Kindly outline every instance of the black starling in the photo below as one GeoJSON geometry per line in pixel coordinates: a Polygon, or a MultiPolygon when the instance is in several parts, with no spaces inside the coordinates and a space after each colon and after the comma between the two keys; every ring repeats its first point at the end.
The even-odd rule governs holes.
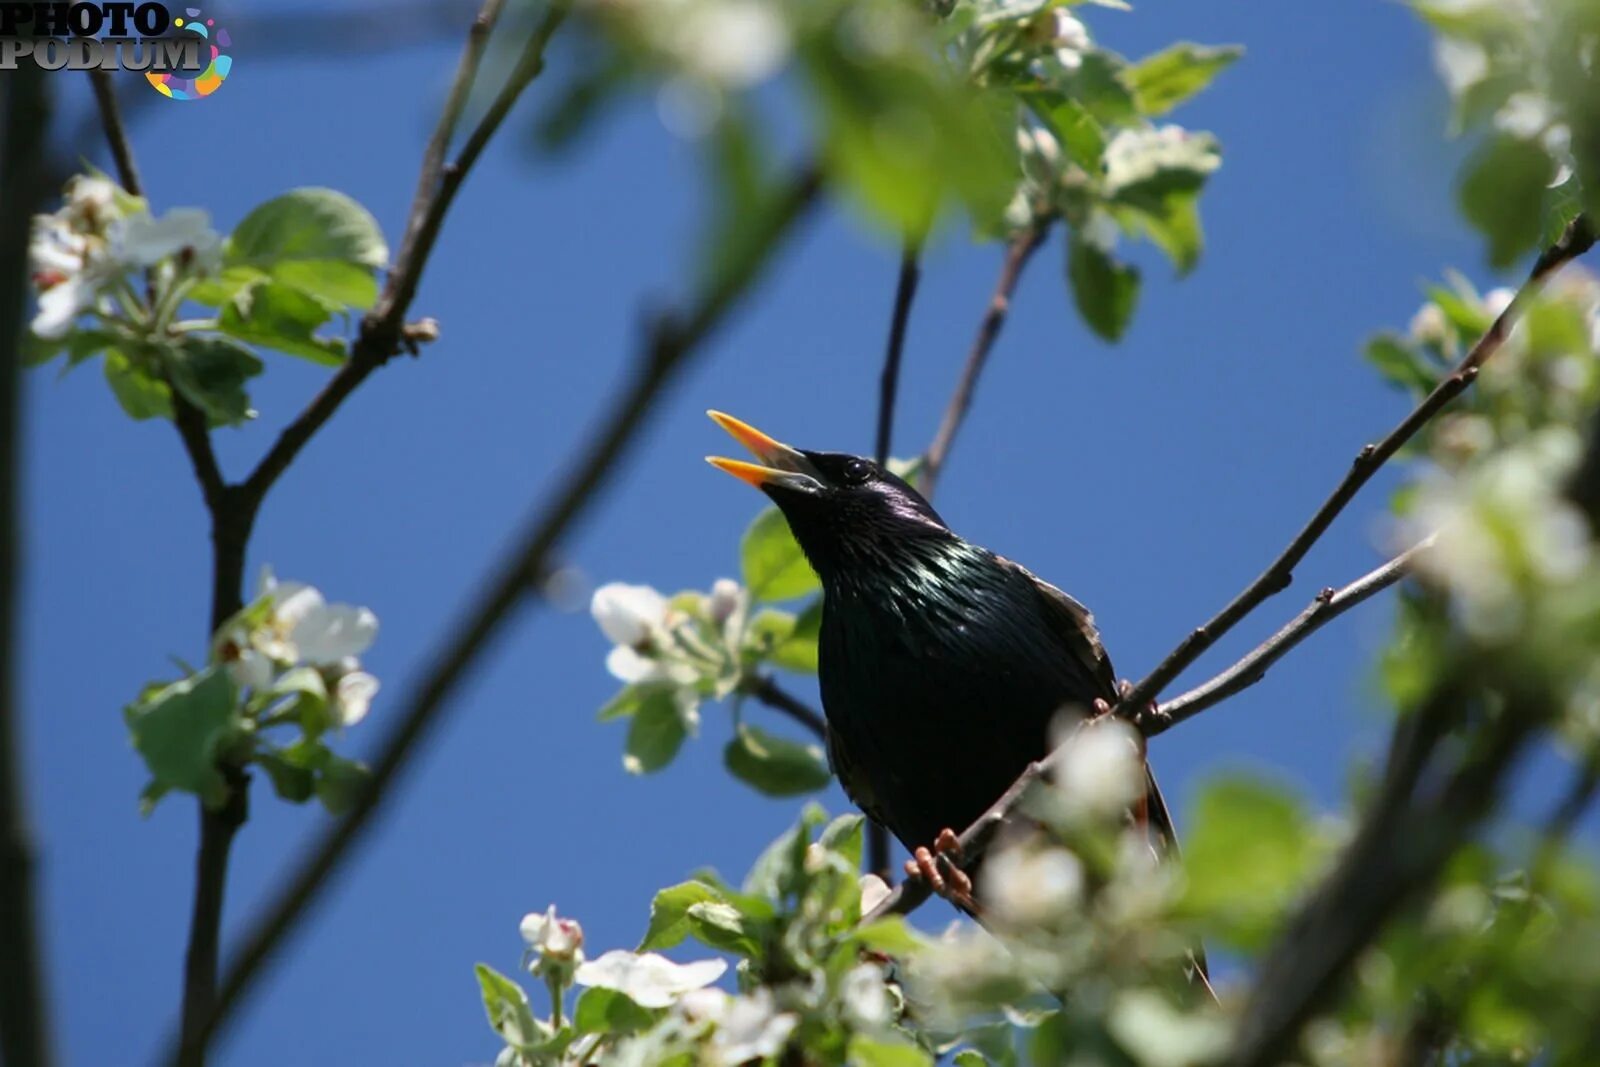
{"type": "MultiPolygon", "coordinates": [[[[761,464],[711,457],[710,463],[763,490],[777,504],[823,585],[824,599],[819,648],[819,672],[832,766],[851,799],[913,851],[930,880],[940,868],[925,850],[975,821],[1029,765],[1050,750],[1052,724],[1064,711],[1085,714],[1118,700],[1117,680],[1087,608],[1015,563],[957,537],[915,488],[862,456],[792,449],[730,416],[713,411],[710,416],[757,456],[761,464]]],[[[1147,771],[1147,795],[1140,807],[1160,850],[1172,846],[1174,829],[1159,790],[1147,771]]]]}

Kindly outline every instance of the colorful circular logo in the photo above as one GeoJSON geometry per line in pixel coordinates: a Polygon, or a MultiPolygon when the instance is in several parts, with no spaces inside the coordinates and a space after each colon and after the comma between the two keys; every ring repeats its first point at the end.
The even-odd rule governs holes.
{"type": "Polygon", "coordinates": [[[231,57],[222,50],[232,45],[227,29],[216,26],[212,18],[203,18],[200,8],[186,8],[186,17],[175,17],[171,24],[181,32],[200,37],[203,47],[210,48],[210,61],[205,70],[195,77],[186,78],[175,72],[147,72],[145,76],[155,89],[171,99],[183,101],[197,100],[210,95],[218,89],[231,70],[231,57]]]}

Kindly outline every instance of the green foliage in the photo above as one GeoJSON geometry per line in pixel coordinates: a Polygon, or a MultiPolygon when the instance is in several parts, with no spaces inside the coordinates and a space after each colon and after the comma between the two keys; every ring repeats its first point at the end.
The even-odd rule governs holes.
{"type": "Polygon", "coordinates": [[[1412,0],[1413,9],[1437,32],[1436,59],[1454,103],[1453,127],[1480,142],[1463,169],[1458,196],[1464,216],[1487,238],[1490,265],[1503,269],[1548,240],[1582,207],[1600,209],[1600,152],[1596,152],[1596,86],[1591,57],[1600,40],[1600,15],[1588,0],[1541,0],[1524,6],[1446,3],[1441,0],[1412,0]]]}
{"type": "Polygon", "coordinates": [[[1117,341],[1131,321],[1137,300],[1140,282],[1138,270],[1117,260],[1103,247],[1075,234],[1068,244],[1067,273],[1079,312],[1094,331],[1106,340],[1117,341]]]}
{"type": "Polygon", "coordinates": [[[736,777],[766,795],[778,797],[800,795],[824,788],[832,778],[820,746],[798,744],[747,723],[740,725],[725,749],[724,758],[728,770],[736,777]]]}
{"type": "Polygon", "coordinates": [[[195,794],[209,806],[219,806],[228,796],[227,783],[218,768],[219,755],[248,736],[238,710],[236,689],[227,672],[212,666],[176,682],[152,687],[124,712],[134,748],[140,753],[153,779],[145,795],[154,798],[174,789],[195,794]]]}
{"type": "Polygon", "coordinates": [[[38,365],[65,354],[68,367],[103,353],[106,379],[123,409],[134,419],[172,418],[173,388],[204,415],[209,426],[237,425],[254,417],[246,385],[265,368],[255,348],[272,349],[332,366],[342,361],[348,345],[343,338],[318,333],[336,317],[371,307],[377,295],[376,271],[386,265],[388,250],[372,216],[350,198],[328,189],[299,189],[258,206],[226,240],[210,230],[204,212],[182,208],[155,219],[144,200],[130,197],[102,175],[90,174],[69,181],[63,209],[38,221],[30,251],[35,261],[51,265],[34,275],[42,291],[29,346],[29,362],[38,365]],[[178,314],[189,304],[220,309],[214,318],[181,319],[178,314]]]}
{"type": "Polygon", "coordinates": [[[818,579],[793,536],[784,517],[776,507],[768,507],[761,511],[745,533],[740,545],[740,554],[744,583],[755,601],[782,601],[808,595],[819,590],[818,579]]]}
{"type": "Polygon", "coordinates": [[[1164,114],[1206,88],[1217,75],[1242,56],[1243,48],[1206,46],[1188,42],[1180,42],[1127,68],[1124,80],[1132,92],[1136,106],[1142,114],[1152,117],[1164,114]]]}

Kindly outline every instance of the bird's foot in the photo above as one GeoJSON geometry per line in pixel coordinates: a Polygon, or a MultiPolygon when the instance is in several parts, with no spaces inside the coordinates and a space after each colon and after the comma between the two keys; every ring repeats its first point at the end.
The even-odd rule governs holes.
{"type": "MultiPolygon", "coordinates": [[[[1116,683],[1120,700],[1125,700],[1133,691],[1135,687],[1133,683],[1125,678],[1116,683]]],[[[1160,714],[1158,700],[1151,698],[1145,710],[1135,717],[1136,719],[1146,717],[1154,717],[1160,714]]],[[[1101,705],[1102,701],[1096,700],[1096,706],[1101,705]]]]}
{"type": "Polygon", "coordinates": [[[973,885],[971,877],[959,867],[962,851],[958,836],[949,828],[945,828],[937,836],[931,849],[926,846],[917,847],[905,865],[906,875],[911,878],[921,878],[934,893],[976,915],[977,906],[973,896],[973,885]]]}

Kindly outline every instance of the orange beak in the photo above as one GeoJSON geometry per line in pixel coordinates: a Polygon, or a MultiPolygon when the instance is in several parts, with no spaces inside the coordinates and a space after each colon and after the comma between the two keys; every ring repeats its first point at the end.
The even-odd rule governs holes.
{"type": "Polygon", "coordinates": [[[754,463],[722,457],[706,457],[709,463],[754,487],[764,489],[775,486],[810,492],[820,491],[822,485],[815,468],[803,453],[765,434],[739,419],[712,409],[706,414],[762,462],[754,463]]]}

